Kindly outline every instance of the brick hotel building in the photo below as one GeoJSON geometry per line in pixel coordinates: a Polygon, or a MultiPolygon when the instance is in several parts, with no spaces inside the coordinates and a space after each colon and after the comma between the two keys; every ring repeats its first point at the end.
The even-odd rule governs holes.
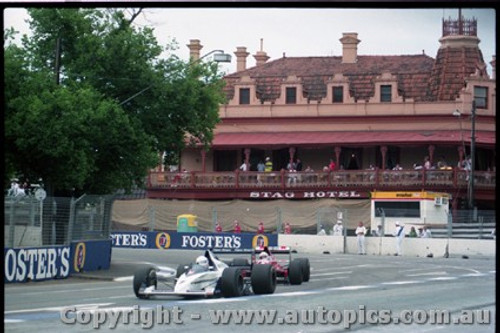
{"type": "MultiPolygon", "coordinates": [[[[153,199],[227,200],[242,199],[331,199],[369,199],[371,191],[428,191],[445,192],[451,195],[450,209],[467,208],[469,172],[460,167],[470,153],[473,123],[475,128],[475,146],[474,201],[478,209],[494,209],[496,176],[495,122],[496,108],[495,57],[490,62],[493,73],[488,73],[477,35],[477,19],[443,19],[440,46],[435,57],[424,53],[411,55],[358,55],[358,46],[361,42],[357,33],[345,33],[341,36],[342,54],[337,56],[289,57],[284,54],[280,59],[270,59],[262,48],[254,55],[256,66],[247,68],[248,53],[245,47],[236,47],[237,71],[225,76],[227,101],[219,110],[220,122],[215,129],[214,139],[208,152],[199,147],[191,147],[181,153],[179,171],[172,172],[163,166],[150,172],[146,197],[153,199]],[[270,157],[273,172],[258,172],[257,165],[270,157]],[[299,158],[303,165],[302,171],[291,173],[285,167],[299,158]],[[435,168],[414,170],[415,164],[423,164],[426,157],[435,168]],[[331,159],[337,164],[334,172],[322,171],[331,159]],[[238,171],[244,162],[250,171],[238,171]],[[394,171],[396,165],[402,166],[402,170],[394,171]]],[[[192,59],[200,59],[200,40],[191,40],[188,46],[192,59]]]]}

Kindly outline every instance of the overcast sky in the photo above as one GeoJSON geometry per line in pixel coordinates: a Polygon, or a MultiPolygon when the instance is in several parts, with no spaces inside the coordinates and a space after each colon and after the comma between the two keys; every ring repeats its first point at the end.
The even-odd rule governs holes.
{"type": "MultiPolygon", "coordinates": [[[[236,68],[235,47],[244,46],[250,54],[247,60],[247,68],[255,65],[254,54],[260,50],[260,40],[263,39],[263,49],[271,60],[281,58],[285,52],[287,57],[304,56],[340,56],[343,49],[339,40],[344,32],[357,32],[361,41],[358,47],[358,55],[381,55],[426,54],[435,58],[440,44],[439,39],[442,33],[442,19],[458,18],[458,9],[449,8],[443,9],[379,9],[299,8],[227,8],[146,8],[144,14],[136,20],[137,24],[153,26],[159,43],[164,45],[173,39],[177,40],[179,48],[175,53],[180,57],[187,60],[189,56],[187,45],[190,39],[199,39],[204,47],[201,51],[201,56],[219,48],[232,55],[232,63],[220,65],[224,72],[234,72],[236,68]]],[[[479,45],[491,77],[491,61],[496,49],[495,37],[496,15],[495,10],[486,8],[478,9],[464,8],[461,13],[467,18],[475,17],[478,21],[478,36],[481,41],[479,45]]],[[[23,33],[28,33],[28,25],[23,21],[27,19],[26,11],[20,8],[4,10],[4,27],[12,26],[23,33]]]]}

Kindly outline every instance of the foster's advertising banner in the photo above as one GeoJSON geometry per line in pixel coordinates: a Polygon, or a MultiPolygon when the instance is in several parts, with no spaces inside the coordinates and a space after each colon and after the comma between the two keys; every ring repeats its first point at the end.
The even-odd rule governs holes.
{"type": "Polygon", "coordinates": [[[229,233],[209,233],[197,232],[193,233],[187,232],[166,231],[148,232],[115,232],[111,233],[112,247],[138,248],[177,249],[211,249],[219,251],[246,251],[259,246],[277,246],[278,237],[274,234],[257,234],[243,233],[239,234],[229,233]]]}

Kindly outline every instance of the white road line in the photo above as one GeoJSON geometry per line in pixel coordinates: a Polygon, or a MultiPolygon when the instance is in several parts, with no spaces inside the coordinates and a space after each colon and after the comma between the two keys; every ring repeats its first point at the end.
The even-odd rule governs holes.
{"type": "Polygon", "coordinates": [[[291,292],[283,293],[271,294],[267,296],[269,297],[284,297],[310,295],[321,293],[321,291],[299,291],[295,292],[291,292]]]}
{"type": "Polygon", "coordinates": [[[440,271],[438,272],[432,272],[422,273],[410,274],[406,274],[406,276],[410,276],[414,277],[421,276],[438,275],[447,275],[448,273],[444,271],[440,271]]]}
{"type": "Polygon", "coordinates": [[[317,281],[322,281],[333,280],[348,279],[351,277],[349,276],[338,276],[338,277],[322,278],[315,278],[312,280],[317,281]]]}
{"type": "Polygon", "coordinates": [[[440,281],[455,280],[459,278],[457,277],[435,277],[437,278],[432,278],[426,279],[429,281],[440,281]]]}
{"type": "Polygon", "coordinates": [[[351,271],[345,271],[341,272],[337,272],[325,273],[313,274],[309,275],[312,277],[323,276],[338,275],[345,274],[350,274],[353,272],[351,271]]]}
{"type": "Polygon", "coordinates": [[[60,311],[65,308],[70,307],[74,307],[78,310],[85,309],[93,309],[102,306],[107,306],[115,304],[116,303],[92,303],[88,304],[81,304],[71,305],[52,307],[38,308],[28,309],[18,310],[4,311],[4,314],[9,314],[28,313],[32,312],[53,311],[60,311]]]}
{"type": "Polygon", "coordinates": [[[113,279],[114,282],[118,282],[131,281],[133,280],[134,276],[126,276],[122,277],[118,277],[113,279]]]}
{"type": "Polygon", "coordinates": [[[4,323],[6,324],[13,323],[18,323],[23,322],[26,320],[14,319],[4,319],[4,323]]]}
{"type": "Polygon", "coordinates": [[[247,301],[247,298],[224,298],[216,299],[218,298],[214,299],[209,299],[197,300],[179,301],[176,303],[185,304],[208,304],[217,303],[236,302],[247,301]]]}
{"type": "Polygon", "coordinates": [[[344,291],[342,290],[359,290],[363,289],[376,288],[376,286],[374,285],[359,285],[357,286],[348,286],[340,287],[328,288],[325,290],[329,290],[333,291],[338,290],[344,291]]]}
{"type": "Polygon", "coordinates": [[[411,284],[424,283],[424,281],[418,280],[410,280],[406,281],[402,281],[384,282],[380,284],[387,285],[402,285],[411,284]]]}

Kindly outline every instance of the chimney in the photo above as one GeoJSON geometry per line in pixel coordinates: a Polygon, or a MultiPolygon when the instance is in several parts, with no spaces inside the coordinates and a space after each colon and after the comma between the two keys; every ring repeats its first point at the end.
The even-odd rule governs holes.
{"type": "Polygon", "coordinates": [[[246,70],[246,59],[249,54],[246,50],[246,47],[237,47],[236,53],[235,51],[234,53],[237,58],[237,72],[246,70]]]}
{"type": "Polygon", "coordinates": [[[192,61],[197,61],[200,57],[200,50],[204,47],[200,44],[200,40],[196,39],[191,39],[190,42],[191,43],[187,45],[190,51],[190,57],[192,61]]]}
{"type": "Polygon", "coordinates": [[[492,61],[490,63],[492,67],[492,79],[495,80],[496,78],[496,57],[494,54],[492,57],[492,61]]]}
{"type": "Polygon", "coordinates": [[[257,53],[253,56],[256,60],[256,65],[258,66],[263,64],[271,57],[267,56],[267,53],[263,51],[263,40],[261,37],[260,42],[260,51],[256,52],[257,53]]]}
{"type": "Polygon", "coordinates": [[[356,33],[343,33],[343,37],[340,40],[343,46],[342,57],[342,63],[356,63],[357,61],[357,45],[362,41],[357,38],[358,34],[356,33]]]}

